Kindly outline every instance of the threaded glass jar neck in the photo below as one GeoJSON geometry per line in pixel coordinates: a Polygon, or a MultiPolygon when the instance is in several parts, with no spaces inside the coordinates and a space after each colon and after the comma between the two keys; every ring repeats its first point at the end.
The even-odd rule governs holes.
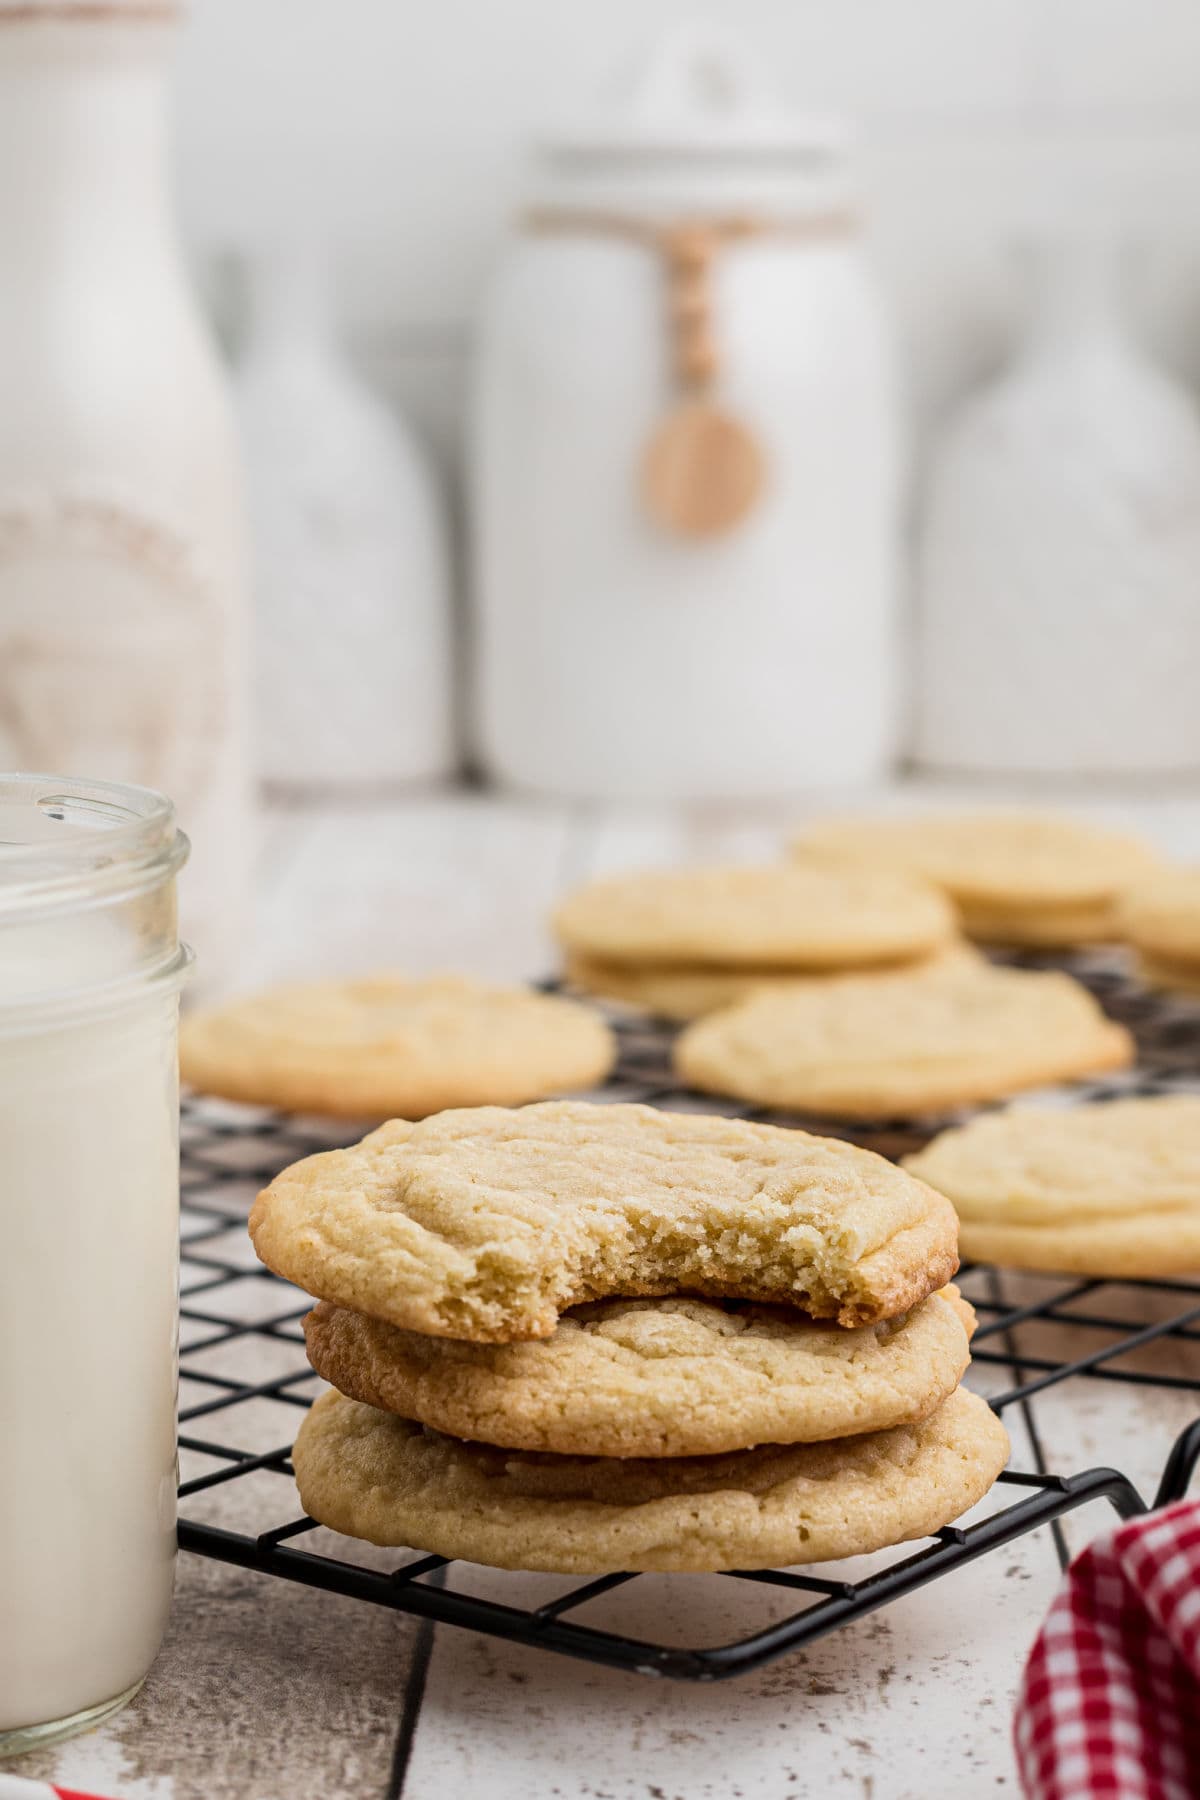
{"type": "Polygon", "coordinates": [[[53,776],[0,773],[0,1032],[27,1028],[40,1015],[64,1018],[125,1003],[147,983],[177,986],[191,958],[178,942],[175,878],[188,853],[188,842],[176,826],[172,804],[164,795],[136,787],[53,776]]]}

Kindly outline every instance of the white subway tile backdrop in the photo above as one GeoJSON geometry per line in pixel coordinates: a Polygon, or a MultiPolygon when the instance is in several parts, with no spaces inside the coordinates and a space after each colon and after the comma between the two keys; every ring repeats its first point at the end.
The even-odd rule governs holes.
{"type": "Polygon", "coordinates": [[[790,102],[847,108],[859,121],[869,225],[906,351],[916,432],[1003,354],[1019,299],[1022,276],[1014,242],[1028,222],[1086,207],[1108,213],[1127,227],[1137,251],[1132,304],[1150,340],[1173,365],[1200,384],[1200,0],[708,0],[435,0],[195,0],[178,61],[177,157],[185,227],[201,260],[312,224],[339,249],[351,337],[374,377],[454,460],[470,326],[482,281],[521,195],[525,150],[539,124],[586,98],[614,64],[665,25],[695,16],[738,27],[760,48],[790,102]]]}

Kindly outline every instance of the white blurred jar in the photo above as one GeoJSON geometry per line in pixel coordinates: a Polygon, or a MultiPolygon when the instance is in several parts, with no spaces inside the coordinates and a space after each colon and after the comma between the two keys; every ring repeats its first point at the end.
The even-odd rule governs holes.
{"type": "Polygon", "coordinates": [[[477,737],[492,773],[521,787],[565,796],[749,797],[880,776],[892,759],[897,702],[898,477],[897,408],[889,335],[851,214],[845,138],[830,126],[793,120],[770,104],[738,44],[706,32],[671,34],[616,105],[588,127],[555,137],[542,151],[536,200],[564,228],[520,233],[509,247],[480,324],[472,435],[477,737]],[[763,458],[763,490],[740,523],[704,539],[674,535],[649,514],[641,484],[647,446],[677,401],[663,257],[609,220],[662,226],[738,218],[754,229],[716,251],[709,279],[718,405],[749,431],[763,458]]]}
{"type": "Polygon", "coordinates": [[[1120,320],[1117,250],[1103,234],[1083,227],[1045,240],[1037,249],[1037,298],[1026,335],[1007,371],[965,404],[937,447],[925,502],[919,560],[916,755],[923,765],[945,771],[1094,775],[1200,770],[1200,430],[1192,397],[1140,348],[1120,320]]]}
{"type": "Polygon", "coordinates": [[[277,791],[323,793],[418,782],[450,774],[455,762],[451,653],[451,612],[445,534],[438,489],[428,457],[410,429],[360,379],[341,344],[327,258],[310,242],[259,253],[249,264],[250,330],[239,364],[237,388],[255,555],[259,774],[277,791]]]}

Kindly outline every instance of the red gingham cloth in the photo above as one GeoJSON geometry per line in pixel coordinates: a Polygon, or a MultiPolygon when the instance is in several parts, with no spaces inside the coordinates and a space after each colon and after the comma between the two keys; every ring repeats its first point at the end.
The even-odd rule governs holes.
{"type": "Polygon", "coordinates": [[[1196,1800],[1200,1793],[1200,1501],[1186,1500],[1128,1524],[1087,1549],[1073,1562],[1030,1654],[1018,1696],[1014,1732],[1019,1774],[1029,1800],[1196,1800]]]}

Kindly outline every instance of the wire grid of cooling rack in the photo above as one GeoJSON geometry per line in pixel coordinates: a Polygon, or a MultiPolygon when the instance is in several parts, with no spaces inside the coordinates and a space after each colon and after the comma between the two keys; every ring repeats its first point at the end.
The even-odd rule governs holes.
{"type": "MultiPolygon", "coordinates": [[[[1121,1518],[1135,1516],[1147,1504],[1129,1477],[1110,1467],[1061,1470],[1045,1452],[1031,1400],[1070,1381],[1111,1383],[1200,1395],[1200,1374],[1144,1365],[1144,1352],[1200,1343],[1200,1281],[1127,1282],[1022,1277],[976,1265],[958,1278],[980,1315],[971,1374],[997,1412],[1021,1423],[1032,1467],[1003,1474],[981,1516],[875,1561],[871,1572],[853,1581],[797,1569],[733,1572],[726,1579],[771,1589],[783,1612],[756,1630],[713,1645],[676,1645],[589,1624],[578,1616],[591,1602],[642,1578],[613,1573],[529,1603],[526,1577],[510,1576],[504,1598],[496,1598],[494,1578],[483,1592],[472,1566],[425,1554],[401,1558],[327,1533],[299,1512],[289,1459],[294,1423],[320,1387],[305,1358],[300,1323],[309,1302],[254,1261],[244,1232],[252,1192],[290,1161],[358,1135],[278,1113],[190,1100],[183,1114],[184,1281],[182,1298],[180,1540],[182,1547],[235,1564],[386,1607],[607,1665],[683,1679],[717,1680],[753,1669],[1043,1526],[1050,1526],[1064,1561],[1063,1517],[1090,1501],[1105,1500],[1121,1518]]],[[[1138,1070],[1076,1086],[1061,1101],[1200,1089],[1200,1005],[1150,994],[1128,976],[1119,957],[1097,952],[1063,962],[1138,1034],[1138,1070]]],[[[835,1129],[831,1122],[717,1104],[680,1088],[670,1071],[670,1029],[651,1020],[617,1016],[621,1058],[601,1097],[835,1129]]],[[[1153,1504],[1183,1496],[1200,1455],[1200,1418],[1175,1441],[1153,1504]]],[[[854,1138],[893,1157],[928,1138],[934,1122],[881,1121],[854,1138]]]]}

